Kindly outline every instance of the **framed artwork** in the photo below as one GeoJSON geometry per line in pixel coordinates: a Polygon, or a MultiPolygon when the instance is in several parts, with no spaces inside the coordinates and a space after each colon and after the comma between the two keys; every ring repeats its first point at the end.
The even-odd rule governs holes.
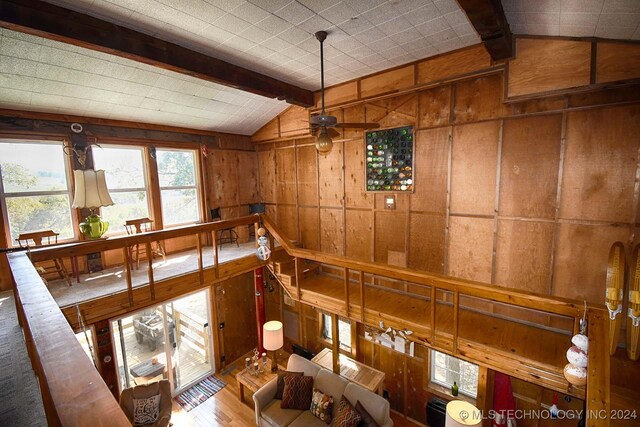
{"type": "Polygon", "coordinates": [[[414,134],[412,126],[391,129],[368,131],[365,138],[366,148],[366,192],[412,192],[414,187],[413,159],[414,147],[414,134]]]}

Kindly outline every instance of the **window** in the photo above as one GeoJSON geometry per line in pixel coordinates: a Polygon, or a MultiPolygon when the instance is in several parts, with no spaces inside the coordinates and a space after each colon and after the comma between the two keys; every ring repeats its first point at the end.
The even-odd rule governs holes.
{"type": "Polygon", "coordinates": [[[431,349],[431,382],[450,388],[455,381],[458,384],[459,392],[473,398],[477,398],[478,376],[478,366],[437,351],[431,349]]]}
{"type": "MultiPolygon", "coordinates": [[[[339,344],[341,349],[347,351],[351,351],[351,324],[347,321],[339,319],[338,327],[339,331],[339,344]]],[[[333,342],[332,331],[332,318],[330,315],[322,313],[321,315],[322,325],[322,329],[321,334],[324,339],[330,342],[333,342]]]]}
{"type": "Polygon", "coordinates": [[[160,188],[163,220],[164,226],[198,222],[200,218],[199,211],[198,189],[197,185],[195,152],[191,150],[165,150],[158,149],[156,153],[160,188]]]}
{"type": "Polygon", "coordinates": [[[8,223],[11,244],[14,245],[19,234],[30,231],[50,229],[58,233],[60,239],[74,238],[74,229],[71,215],[68,170],[62,142],[53,143],[34,141],[23,142],[0,140],[0,194],[4,200],[3,207],[8,223]]]}
{"type": "Polygon", "coordinates": [[[149,213],[145,165],[143,158],[143,149],[139,147],[112,147],[104,148],[92,147],[95,170],[101,169],[105,170],[107,185],[111,196],[115,204],[111,206],[102,208],[101,215],[104,220],[109,222],[109,234],[126,231],[124,225],[126,220],[131,219],[149,217],[149,213]]]}

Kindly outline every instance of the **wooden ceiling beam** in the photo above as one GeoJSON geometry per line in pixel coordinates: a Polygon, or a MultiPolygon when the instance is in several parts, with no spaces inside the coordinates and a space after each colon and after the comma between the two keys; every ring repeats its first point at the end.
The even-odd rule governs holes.
{"type": "Polygon", "coordinates": [[[84,14],[37,0],[0,0],[0,26],[6,28],[122,57],[194,77],[267,97],[280,99],[292,104],[309,107],[314,105],[313,92],[259,73],[229,63],[137,31],[84,14]]]}
{"type": "Polygon", "coordinates": [[[458,0],[458,2],[481,38],[486,49],[494,61],[509,59],[514,56],[513,41],[513,37],[500,0],[458,0]]]}

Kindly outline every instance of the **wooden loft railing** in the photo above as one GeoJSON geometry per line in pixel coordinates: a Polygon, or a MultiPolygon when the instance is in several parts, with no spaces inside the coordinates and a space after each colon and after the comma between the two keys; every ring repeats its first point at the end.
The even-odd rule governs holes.
{"type": "MultiPolygon", "coordinates": [[[[550,351],[562,354],[555,366],[532,359],[528,355],[518,356],[460,337],[461,314],[469,312],[462,307],[461,298],[470,297],[528,310],[534,310],[552,315],[568,317],[573,320],[572,332],[577,333],[585,308],[583,302],[564,298],[558,298],[429,273],[425,273],[393,266],[370,263],[296,247],[270,218],[263,214],[260,219],[270,233],[272,245],[275,238],[290,256],[294,257],[295,275],[287,286],[287,291],[293,298],[331,312],[377,327],[378,320],[391,321],[386,308],[391,304],[390,299],[381,303],[365,299],[365,286],[374,287],[365,283],[365,275],[421,285],[429,291],[424,299],[427,316],[417,316],[420,320],[408,325],[415,328],[410,339],[433,348],[528,381],[584,399],[591,413],[609,414],[610,374],[609,368],[607,315],[603,305],[587,305],[589,346],[588,382],[586,387],[572,387],[562,376],[564,353],[571,345],[569,334],[562,335],[557,349],[549,348],[556,343],[544,342],[554,335],[547,330],[521,326],[517,321],[501,320],[500,326],[508,326],[514,339],[525,340],[543,351],[546,345],[550,351]],[[305,264],[310,261],[341,268],[343,272],[341,279],[320,279],[308,276],[305,264]],[[442,339],[444,327],[439,328],[445,321],[449,322],[450,339],[442,339]],[[450,301],[437,300],[437,295],[444,292],[451,296],[450,301]],[[451,307],[452,312],[448,317],[440,305],[451,307]],[[525,331],[529,336],[519,336],[512,331],[525,331]],[[324,295],[318,289],[326,289],[333,288],[324,295]]],[[[587,420],[587,426],[609,426],[608,417],[593,417],[587,420]]],[[[398,328],[406,327],[405,319],[396,318],[398,328]]],[[[405,297],[405,313],[411,313],[405,297]]],[[[275,272],[275,260],[272,268],[275,272]]]]}
{"type": "MultiPolygon", "coordinates": [[[[177,296],[180,289],[193,289],[193,282],[197,286],[216,282],[241,271],[222,269],[218,263],[217,231],[227,228],[257,224],[258,216],[252,215],[235,219],[101,240],[45,247],[32,250],[28,255],[24,251],[7,253],[8,261],[15,284],[15,296],[19,322],[24,331],[28,352],[38,379],[49,426],[63,426],[114,427],[131,425],[91,361],[87,358],[70,325],[69,316],[65,317],[36,270],[33,263],[50,259],[84,255],[107,250],[122,250],[127,280],[127,298],[105,316],[112,317],[118,312],[125,312],[166,299],[177,296]],[[149,294],[134,298],[127,247],[137,244],[146,244],[148,254],[151,242],[196,234],[199,260],[199,271],[189,274],[184,286],[170,286],[166,294],[156,295],[157,287],[164,283],[154,281],[153,270],[149,264],[149,286],[134,289],[149,294]],[[211,268],[203,268],[203,238],[210,233],[215,253],[215,265],[211,268]]],[[[246,271],[256,267],[252,264],[240,267],[246,271]]],[[[169,278],[163,282],[176,282],[169,278]]]]}

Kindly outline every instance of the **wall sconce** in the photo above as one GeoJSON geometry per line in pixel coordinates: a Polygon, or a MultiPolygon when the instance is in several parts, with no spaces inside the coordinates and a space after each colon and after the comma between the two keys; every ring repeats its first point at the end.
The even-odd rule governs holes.
{"type": "Polygon", "coordinates": [[[384,196],[385,200],[385,209],[394,210],[396,206],[396,198],[395,194],[389,194],[391,195],[386,195],[384,196]]]}

